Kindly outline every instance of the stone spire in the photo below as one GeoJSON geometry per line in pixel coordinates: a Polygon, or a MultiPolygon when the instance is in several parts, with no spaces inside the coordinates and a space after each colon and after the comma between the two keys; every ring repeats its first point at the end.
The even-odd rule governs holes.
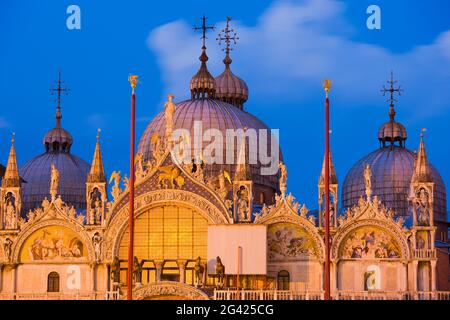
{"type": "Polygon", "coordinates": [[[246,159],[246,139],[245,139],[241,142],[237,160],[237,163],[235,175],[235,180],[238,181],[245,181],[250,180],[250,175],[248,165],[246,159]]]}
{"type": "Polygon", "coordinates": [[[414,170],[412,180],[412,182],[434,182],[430,165],[427,158],[423,136],[424,136],[425,129],[422,129],[420,137],[420,141],[419,150],[417,156],[415,160],[414,170]]]}
{"type": "Polygon", "coordinates": [[[11,142],[11,145],[10,152],[5,172],[2,183],[2,187],[4,188],[11,187],[20,187],[20,180],[19,173],[16,156],[16,153],[14,145],[15,139],[15,135],[13,134],[11,142]]]}
{"type": "Polygon", "coordinates": [[[88,176],[88,182],[106,182],[102,157],[100,146],[100,129],[98,129],[97,136],[96,146],[95,148],[94,155],[89,175],[88,176]]]}
{"type": "MultiPolygon", "coordinates": [[[[330,185],[334,184],[338,184],[338,181],[337,176],[335,170],[334,163],[333,163],[331,151],[330,151],[329,155],[330,169],[330,185]]],[[[325,181],[324,182],[325,176],[325,155],[324,158],[322,167],[321,174],[319,178],[319,185],[324,185],[325,181]]]]}

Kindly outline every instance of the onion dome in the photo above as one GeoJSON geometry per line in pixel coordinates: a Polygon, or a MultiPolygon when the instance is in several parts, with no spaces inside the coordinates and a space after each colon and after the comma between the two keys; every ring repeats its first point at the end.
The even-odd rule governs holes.
{"type": "Polygon", "coordinates": [[[73,205],[78,211],[84,211],[86,208],[86,196],[85,192],[87,176],[90,170],[90,165],[86,162],[78,157],[70,153],[70,148],[73,142],[72,137],[69,132],[62,128],[61,123],[62,118],[60,104],[60,96],[61,92],[68,89],[61,88],[62,79],[58,79],[58,88],[53,90],[58,91],[58,103],[56,115],[56,126],[46,134],[43,141],[45,148],[45,152],[26,162],[20,169],[20,175],[27,182],[22,185],[22,216],[26,216],[29,210],[40,206],[44,198],[50,199],[51,164],[54,164],[60,173],[57,195],[61,195],[62,200],[69,205],[73,205]]]}
{"type": "Polygon", "coordinates": [[[228,54],[223,61],[225,65],[225,69],[222,74],[215,78],[216,86],[216,98],[225,102],[227,102],[239,108],[243,109],[243,104],[247,101],[248,97],[248,88],[245,82],[241,79],[232,73],[230,66],[232,61],[228,54]]]}
{"type": "Polygon", "coordinates": [[[208,61],[208,57],[206,54],[206,48],[204,45],[202,48],[202,53],[200,57],[201,64],[200,68],[196,74],[192,78],[190,82],[190,86],[191,96],[192,99],[207,98],[214,98],[216,89],[214,77],[210,73],[207,68],[206,61],[208,61]]]}
{"type": "Polygon", "coordinates": [[[369,165],[372,171],[372,195],[377,196],[382,203],[388,208],[392,208],[396,216],[408,217],[407,221],[411,221],[412,213],[410,209],[409,198],[413,176],[432,180],[435,183],[434,188],[434,215],[435,219],[445,221],[446,217],[446,189],[442,178],[434,166],[428,162],[426,158],[424,145],[422,140],[418,155],[414,152],[407,149],[404,143],[406,139],[406,131],[402,125],[393,121],[395,114],[393,107],[393,98],[392,93],[400,89],[393,89],[393,81],[391,77],[391,106],[390,113],[391,121],[384,125],[386,135],[379,136],[381,143],[379,149],[372,152],[360,159],[349,171],[344,181],[342,189],[342,202],[343,208],[347,208],[357,205],[359,198],[365,195],[364,168],[369,165]],[[401,131],[390,130],[388,124],[401,131]],[[391,142],[389,146],[385,142],[391,142]],[[401,143],[396,144],[397,140],[401,143]]]}
{"type": "MultiPolygon", "coordinates": [[[[222,101],[211,99],[192,99],[176,103],[176,109],[173,115],[173,130],[180,129],[188,129],[192,138],[199,134],[195,129],[195,122],[201,122],[202,134],[209,129],[216,129],[220,131],[224,138],[222,142],[222,155],[224,164],[211,164],[206,167],[207,175],[218,175],[221,170],[225,170],[231,173],[233,178],[236,173],[237,165],[233,164],[226,164],[226,154],[228,149],[232,150],[234,155],[234,159],[238,159],[239,151],[227,144],[226,133],[227,129],[240,130],[252,129],[259,130],[267,130],[269,138],[270,136],[270,128],[257,118],[249,113],[239,109],[232,105],[222,101]]],[[[247,160],[249,173],[254,184],[258,184],[264,189],[275,191],[278,187],[278,176],[276,171],[273,175],[265,175],[261,174],[261,168],[269,166],[266,164],[261,164],[257,155],[253,154],[255,151],[250,148],[246,148],[245,152],[245,156],[247,160]],[[249,160],[251,156],[258,159],[257,163],[252,164],[249,160]]],[[[151,159],[152,149],[151,137],[156,134],[160,137],[165,137],[165,119],[164,112],[160,112],[148,125],[140,139],[138,149],[138,153],[142,155],[145,162],[151,159]]],[[[191,153],[192,157],[197,157],[195,147],[192,142],[191,153]]],[[[209,141],[202,141],[203,150],[212,143],[209,141]]],[[[271,149],[271,139],[267,140],[267,149],[269,153],[271,149]]],[[[259,147],[259,133],[257,136],[259,147]]],[[[268,195],[266,199],[272,199],[268,195]]],[[[273,148],[279,148],[278,145],[273,148]]]]}
{"type": "Polygon", "coordinates": [[[70,133],[61,127],[61,122],[62,116],[61,111],[59,105],[55,116],[56,122],[55,127],[45,134],[43,142],[47,151],[52,152],[69,152],[71,147],[73,143],[73,139],[70,133]]]}
{"type": "Polygon", "coordinates": [[[407,132],[405,127],[400,123],[395,121],[395,115],[396,113],[393,105],[392,104],[389,112],[390,120],[382,125],[379,130],[378,134],[378,138],[382,146],[386,146],[388,143],[393,144],[396,142],[398,142],[400,146],[404,146],[407,138],[407,132]]]}
{"type": "Polygon", "coordinates": [[[220,45],[222,40],[226,45],[224,49],[226,55],[223,61],[225,65],[225,69],[222,74],[215,78],[216,86],[216,98],[225,102],[232,104],[241,109],[243,109],[243,104],[248,100],[248,87],[244,81],[232,73],[230,66],[232,62],[230,55],[230,51],[234,49],[230,48],[231,41],[235,44],[238,39],[237,35],[229,25],[231,18],[228,16],[226,26],[219,35],[217,39],[220,45]]]}

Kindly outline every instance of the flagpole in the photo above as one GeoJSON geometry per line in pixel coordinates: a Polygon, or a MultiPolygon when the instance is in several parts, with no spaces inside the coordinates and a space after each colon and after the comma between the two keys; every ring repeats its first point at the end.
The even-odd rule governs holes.
{"type": "Polygon", "coordinates": [[[325,101],[325,174],[325,231],[325,296],[325,300],[330,300],[330,171],[330,144],[329,140],[330,136],[329,121],[329,100],[328,95],[331,85],[331,80],[324,80],[324,87],[326,96],[325,101]]]}
{"type": "Polygon", "coordinates": [[[134,91],[137,84],[137,76],[130,75],[128,79],[132,88],[131,103],[130,143],[130,165],[129,188],[129,236],[128,257],[127,280],[127,299],[132,301],[132,287],[133,283],[132,279],[133,271],[134,247],[134,191],[135,169],[134,164],[135,142],[135,95],[134,91]]]}

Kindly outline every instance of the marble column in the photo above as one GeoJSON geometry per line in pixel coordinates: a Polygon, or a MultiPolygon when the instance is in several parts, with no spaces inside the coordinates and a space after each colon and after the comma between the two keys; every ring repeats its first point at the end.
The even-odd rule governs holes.
{"type": "Polygon", "coordinates": [[[186,282],[185,277],[186,279],[186,272],[185,272],[187,260],[177,260],[177,262],[179,269],[180,277],[179,281],[182,283],[184,283],[186,282]]]}
{"type": "Polygon", "coordinates": [[[92,291],[93,294],[96,290],[96,265],[97,264],[94,263],[90,264],[91,272],[91,286],[90,290],[92,291]]]}
{"type": "Polygon", "coordinates": [[[161,281],[163,268],[164,262],[164,260],[155,260],[154,262],[156,269],[156,280],[157,282],[161,281]]]}
{"type": "Polygon", "coordinates": [[[430,261],[431,269],[431,291],[436,291],[436,260],[432,260],[430,261]]]}

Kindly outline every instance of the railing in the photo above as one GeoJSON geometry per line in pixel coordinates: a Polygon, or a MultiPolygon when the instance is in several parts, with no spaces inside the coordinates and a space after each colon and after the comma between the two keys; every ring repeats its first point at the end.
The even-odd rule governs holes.
{"type": "Polygon", "coordinates": [[[414,258],[417,259],[425,259],[436,258],[436,250],[428,249],[415,249],[414,252],[414,258]]]}
{"type": "Polygon", "coordinates": [[[110,291],[106,292],[81,292],[65,293],[57,292],[53,293],[51,292],[39,293],[0,293],[0,300],[119,300],[121,295],[116,291],[110,291]]]}
{"type": "MultiPolygon", "coordinates": [[[[292,291],[270,290],[214,290],[214,300],[324,300],[324,292],[300,292],[292,291]]],[[[330,296],[334,300],[450,300],[450,291],[420,292],[380,291],[363,291],[359,292],[349,291],[337,291],[330,296]]]]}

